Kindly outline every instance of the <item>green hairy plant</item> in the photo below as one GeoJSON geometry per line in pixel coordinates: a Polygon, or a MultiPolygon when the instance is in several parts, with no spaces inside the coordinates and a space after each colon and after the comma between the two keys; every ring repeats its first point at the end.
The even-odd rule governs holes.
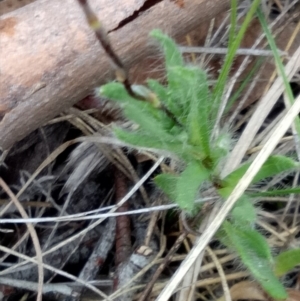
{"type": "MultiPolygon", "coordinates": [[[[96,33],[98,39],[116,67],[118,82],[109,83],[99,88],[99,94],[119,103],[123,110],[126,117],[139,127],[134,130],[126,130],[116,127],[114,131],[116,136],[127,144],[139,148],[157,150],[178,161],[178,168],[172,173],[163,173],[155,177],[154,181],[161,190],[186,213],[190,215],[196,214],[200,207],[194,202],[202,188],[213,187],[224,202],[236,186],[239,180],[246,172],[252,162],[247,162],[228,175],[224,179],[220,176],[223,164],[230,150],[231,142],[231,136],[227,129],[215,131],[214,126],[216,124],[221,100],[234,57],[245,31],[257,9],[260,1],[254,0],[238,32],[236,28],[237,1],[232,0],[231,27],[229,38],[229,49],[215,87],[210,87],[207,72],[198,67],[186,64],[177,46],[173,40],[159,30],[153,30],[150,36],[158,41],[164,51],[166,78],[167,84],[163,85],[156,80],[148,79],[147,86],[131,85],[121,62],[111,47],[106,37],[100,22],[90,9],[86,1],[80,0],[81,5],[89,23],[96,33]]],[[[218,236],[223,243],[237,252],[241,260],[261,286],[270,296],[276,299],[283,299],[287,297],[286,291],[277,277],[285,274],[300,262],[300,250],[292,250],[279,254],[275,259],[265,238],[255,228],[256,215],[255,198],[259,196],[267,196],[280,195],[300,192],[300,188],[290,189],[273,190],[257,193],[246,192],[239,200],[219,231],[218,236]]],[[[299,163],[290,158],[283,156],[271,156],[264,164],[251,183],[256,184],[260,182],[283,172],[291,172],[299,168],[299,163]]],[[[264,18],[259,13],[259,19],[264,18]]]]}
{"type": "MultiPolygon", "coordinates": [[[[131,131],[115,128],[115,134],[121,140],[130,145],[143,148],[160,150],[177,158],[185,166],[175,174],[164,173],[155,177],[155,183],[162,190],[188,214],[196,213],[195,200],[201,186],[213,186],[222,198],[226,199],[249,167],[250,163],[246,163],[223,179],[219,176],[223,161],[230,150],[230,135],[225,131],[212,139],[213,126],[216,117],[213,97],[206,72],[198,67],[187,65],[173,40],[158,30],[153,30],[150,35],[161,43],[164,53],[167,84],[163,85],[152,79],[147,80],[148,87],[132,85],[133,90],[146,99],[157,99],[156,104],[141,101],[129,95],[122,83],[112,82],[101,87],[99,93],[103,96],[116,101],[121,105],[127,118],[138,125],[138,130],[131,131]]],[[[276,269],[285,270],[281,267],[275,267],[273,258],[269,247],[265,239],[254,227],[256,215],[253,199],[256,195],[246,193],[238,202],[220,231],[225,234],[226,239],[221,241],[237,252],[245,266],[249,269],[253,276],[272,297],[282,299],[287,296],[284,288],[277,278],[275,273],[276,269]]],[[[265,163],[254,179],[253,184],[283,172],[299,169],[299,164],[290,158],[283,156],[271,156],[265,163]]],[[[281,189],[278,194],[286,194],[299,191],[291,189],[281,189]]],[[[269,195],[277,195],[277,190],[264,192],[269,195]]],[[[299,255],[295,261],[293,266],[300,262],[299,255]]]]}

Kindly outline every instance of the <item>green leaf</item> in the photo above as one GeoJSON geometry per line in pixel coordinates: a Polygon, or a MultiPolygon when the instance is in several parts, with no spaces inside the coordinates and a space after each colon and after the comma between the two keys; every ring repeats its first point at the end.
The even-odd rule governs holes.
{"type": "Polygon", "coordinates": [[[195,205],[194,202],[199,188],[202,183],[209,178],[209,174],[207,170],[201,165],[197,162],[190,162],[184,171],[180,175],[178,179],[176,190],[176,202],[180,207],[182,209],[190,213],[193,211],[195,205]]]}
{"type": "MultiPolygon", "coordinates": [[[[266,178],[274,176],[282,172],[290,171],[298,167],[299,165],[298,163],[290,158],[283,156],[270,156],[266,161],[261,168],[254,178],[252,184],[256,183],[266,178]]],[[[230,187],[234,188],[238,182],[243,176],[251,164],[252,163],[246,163],[226,177],[224,181],[230,187]]]]}
{"type": "Polygon", "coordinates": [[[250,198],[245,195],[244,194],[237,202],[232,210],[231,215],[234,224],[237,224],[243,226],[250,226],[254,224],[256,220],[256,211],[254,206],[253,203],[250,198]]]}
{"type": "Polygon", "coordinates": [[[124,108],[124,112],[126,117],[130,120],[138,124],[147,134],[157,138],[158,139],[176,140],[176,138],[168,134],[164,127],[168,118],[162,111],[157,112],[151,112],[156,109],[152,108],[148,103],[144,102],[139,102],[134,104],[128,103],[124,108]],[[158,114],[154,117],[155,113],[158,114]]]}
{"type": "Polygon", "coordinates": [[[166,67],[167,69],[171,68],[175,66],[183,66],[184,62],[181,54],[177,46],[173,40],[167,35],[163,34],[162,30],[156,29],[155,29],[150,32],[150,36],[158,40],[163,48],[164,52],[166,67]]]}
{"type": "Polygon", "coordinates": [[[211,102],[209,93],[208,82],[206,74],[204,71],[198,68],[189,68],[192,77],[189,81],[191,91],[190,94],[191,100],[188,102],[190,103],[187,121],[189,135],[191,144],[197,146],[201,146],[207,156],[210,156],[210,137],[211,131],[210,108],[211,102]]]}
{"type": "Polygon", "coordinates": [[[160,188],[161,188],[166,195],[173,201],[175,201],[176,197],[176,188],[178,180],[178,176],[170,174],[164,173],[163,174],[157,175],[154,179],[155,184],[160,188]]]}
{"type": "Polygon", "coordinates": [[[164,86],[160,84],[157,80],[152,79],[148,79],[147,82],[147,83],[149,87],[166,106],[168,107],[168,101],[167,101],[169,96],[168,95],[168,89],[164,86]]]}
{"type": "Polygon", "coordinates": [[[209,90],[207,77],[205,72],[199,68],[190,66],[188,67],[177,66],[169,70],[169,74],[172,78],[172,84],[169,83],[168,90],[169,101],[168,106],[172,112],[176,115],[181,124],[185,127],[188,134],[191,145],[200,146],[206,155],[209,156],[210,150],[210,146],[209,141],[212,124],[210,119],[211,113],[211,96],[209,90]]]}
{"type": "MultiPolygon", "coordinates": [[[[206,75],[204,71],[197,67],[187,66],[174,66],[170,71],[170,73],[174,79],[172,85],[173,86],[168,85],[168,93],[172,98],[175,104],[184,107],[188,106],[188,113],[191,103],[191,98],[196,95],[200,103],[203,98],[207,103],[208,93],[208,89],[206,75]],[[205,95],[201,95],[201,91],[205,95]]],[[[209,102],[206,104],[209,105],[209,102]]]]}
{"type": "Polygon", "coordinates": [[[272,268],[272,258],[270,249],[266,241],[263,236],[253,229],[244,227],[242,228],[238,228],[228,222],[223,222],[223,228],[227,235],[227,242],[231,242],[229,246],[234,248],[240,256],[243,263],[249,270],[255,278],[271,297],[278,299],[286,299],[287,294],[283,286],[276,277],[272,268]]]}
{"type": "Polygon", "coordinates": [[[221,132],[218,137],[214,140],[212,145],[211,148],[211,154],[210,156],[212,160],[215,164],[213,165],[217,166],[219,162],[227,156],[231,148],[231,137],[229,133],[224,131],[224,133],[221,132]]]}
{"type": "Polygon", "coordinates": [[[147,102],[137,100],[133,98],[129,95],[121,83],[111,83],[101,87],[100,90],[101,95],[120,102],[124,109],[124,113],[127,118],[141,126],[144,130],[150,134],[163,139],[167,137],[171,139],[171,135],[168,134],[168,130],[173,128],[174,124],[173,121],[162,111],[153,107],[153,105],[147,102]]]}
{"type": "Polygon", "coordinates": [[[243,252],[243,256],[258,256],[259,258],[263,258],[270,262],[273,260],[269,246],[267,242],[263,236],[258,232],[251,227],[250,226],[246,227],[236,227],[231,223],[225,220],[224,224],[224,228],[227,234],[232,240],[233,244],[235,248],[241,248],[243,252]],[[249,250],[244,250],[245,247],[249,248],[249,250]]]}
{"type": "Polygon", "coordinates": [[[178,85],[178,80],[175,75],[172,71],[175,67],[183,67],[184,65],[184,61],[182,55],[179,50],[176,44],[171,38],[164,34],[159,30],[155,29],[149,35],[157,39],[160,43],[164,51],[165,63],[167,77],[168,81],[168,85],[169,91],[171,91],[175,90],[178,85]]]}
{"type": "Polygon", "coordinates": [[[131,85],[131,89],[135,94],[145,100],[140,100],[135,98],[128,94],[128,92],[125,88],[123,83],[113,82],[102,86],[98,90],[98,94],[112,100],[117,101],[123,104],[134,103],[139,103],[143,102],[147,103],[149,107],[156,108],[160,107],[160,102],[154,93],[145,86],[143,85],[131,85]]]}
{"type": "Polygon", "coordinates": [[[158,97],[160,99],[163,101],[168,98],[168,89],[157,81],[157,80],[150,78],[148,78],[147,81],[147,83],[149,87],[158,97]]]}
{"type": "Polygon", "coordinates": [[[296,266],[300,264],[300,249],[292,249],[294,250],[290,250],[283,252],[276,257],[275,258],[275,268],[274,268],[276,276],[282,276],[289,272],[291,270],[296,266]]]}
{"type": "Polygon", "coordinates": [[[252,182],[253,183],[259,182],[259,181],[269,177],[272,177],[279,174],[279,173],[284,172],[291,171],[295,169],[299,166],[298,162],[297,162],[290,158],[285,156],[281,156],[277,155],[279,156],[272,156],[268,158],[259,171],[252,182]]]}
{"type": "Polygon", "coordinates": [[[180,119],[182,116],[182,110],[177,100],[172,98],[172,94],[169,90],[168,87],[165,87],[158,82],[158,81],[150,79],[147,80],[148,85],[152,91],[156,94],[159,99],[168,109],[176,118],[180,119]]]}
{"type": "Polygon", "coordinates": [[[116,82],[111,82],[100,87],[98,91],[99,95],[115,101],[117,101],[124,104],[125,103],[135,103],[138,101],[137,100],[129,95],[123,84],[116,82]]]}
{"type": "Polygon", "coordinates": [[[148,135],[145,133],[141,131],[132,132],[126,131],[116,128],[114,131],[117,137],[121,140],[131,145],[153,149],[163,150],[169,152],[176,154],[179,156],[183,155],[184,151],[182,144],[182,143],[175,140],[170,141],[170,140],[157,139],[157,137],[153,137],[152,135],[148,135]]]}

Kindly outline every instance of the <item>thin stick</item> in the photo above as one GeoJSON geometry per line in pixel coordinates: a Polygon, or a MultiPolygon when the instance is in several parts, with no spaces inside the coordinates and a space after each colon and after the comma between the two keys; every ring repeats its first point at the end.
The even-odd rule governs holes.
{"type": "Polygon", "coordinates": [[[128,94],[137,100],[146,101],[152,104],[156,108],[158,108],[165,112],[166,115],[177,124],[180,124],[176,117],[156,96],[153,92],[149,91],[146,95],[142,95],[134,91],[133,87],[129,79],[127,70],[125,69],[124,65],[119,57],[115,52],[110,44],[108,36],[100,21],[89,5],[87,0],[78,0],[78,4],[79,3],[85,15],[89,25],[94,32],[96,36],[107,55],[110,59],[112,63],[116,70],[116,73],[115,73],[117,81],[123,84],[128,94]]]}
{"type": "Polygon", "coordinates": [[[136,95],[133,91],[130,84],[127,73],[121,60],[112,48],[108,38],[107,34],[100,21],[89,5],[87,0],[78,0],[78,4],[79,3],[85,15],[89,25],[94,32],[98,40],[111,61],[116,70],[116,79],[123,84],[129,95],[136,97],[136,95]]]}
{"type": "MultiPolygon", "coordinates": [[[[148,298],[150,294],[152,289],[158,278],[164,269],[171,260],[174,254],[178,249],[184,240],[187,236],[187,232],[183,232],[177,239],[174,244],[165,257],[164,260],[159,266],[153,276],[151,280],[147,285],[145,289],[142,294],[138,300],[139,301],[143,301],[148,300],[148,298]]],[[[168,299],[163,299],[166,300],[168,299]]]]}
{"type": "MultiPolygon", "coordinates": [[[[116,248],[115,253],[115,265],[117,270],[114,276],[114,290],[117,290],[120,282],[122,281],[121,276],[121,271],[120,266],[126,262],[129,258],[131,253],[131,234],[130,219],[128,215],[124,215],[116,218],[116,225],[115,248],[116,248]]],[[[115,187],[116,193],[115,191],[116,204],[126,195],[127,187],[126,179],[123,173],[115,167],[114,169],[115,187]]],[[[129,210],[129,203],[127,202],[120,206],[117,210],[117,212],[125,212],[129,210]]]]}
{"type": "MultiPolygon", "coordinates": [[[[22,219],[23,218],[0,219],[0,224],[5,224],[9,223],[10,224],[21,223],[21,224],[29,222],[34,223],[64,222],[90,220],[102,218],[116,217],[121,216],[128,215],[141,214],[145,213],[166,211],[174,208],[178,208],[180,206],[177,204],[167,204],[165,205],[161,205],[150,207],[141,208],[141,209],[130,210],[123,212],[111,212],[99,214],[97,212],[113,209],[115,205],[102,208],[90,211],[69,215],[57,217],[46,217],[22,219]],[[96,214],[91,214],[95,212],[96,214]]],[[[218,199],[217,197],[207,197],[209,198],[199,199],[194,202],[198,204],[218,199]]]]}

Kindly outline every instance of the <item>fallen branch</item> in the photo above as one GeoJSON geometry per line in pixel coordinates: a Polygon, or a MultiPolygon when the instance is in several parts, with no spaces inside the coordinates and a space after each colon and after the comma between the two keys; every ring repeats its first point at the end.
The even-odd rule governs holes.
{"type": "MultiPolygon", "coordinates": [[[[0,45],[5,45],[0,48],[0,57],[1,77],[0,88],[1,92],[0,105],[0,148],[7,149],[19,140],[90,93],[92,89],[109,79],[111,67],[107,58],[87,24],[85,18],[76,2],[72,0],[56,1],[39,0],[15,11],[0,16],[0,45]]],[[[96,0],[91,2],[95,12],[101,16],[116,51],[129,68],[145,59],[156,51],[156,47],[149,47],[148,33],[154,28],[160,28],[173,37],[182,37],[201,23],[210,19],[228,7],[229,1],[219,0],[185,0],[183,7],[178,5],[176,1],[118,0],[107,1],[103,0],[96,0]]]]}

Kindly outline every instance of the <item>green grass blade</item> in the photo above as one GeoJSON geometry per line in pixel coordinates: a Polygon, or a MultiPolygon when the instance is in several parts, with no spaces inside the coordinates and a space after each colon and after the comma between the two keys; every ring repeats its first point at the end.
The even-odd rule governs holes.
{"type": "Polygon", "coordinates": [[[293,194],[300,194],[300,187],[294,187],[296,188],[282,189],[276,189],[262,192],[252,193],[248,193],[249,196],[254,197],[262,197],[277,196],[293,194]]]}
{"type": "Polygon", "coordinates": [[[231,6],[230,23],[230,28],[229,35],[228,46],[230,50],[232,44],[233,44],[236,32],[237,18],[237,11],[238,5],[237,0],[231,0],[231,6]]]}
{"type": "MultiPolygon", "coordinates": [[[[258,8],[257,13],[257,14],[263,29],[266,35],[268,42],[273,53],[273,54],[278,72],[282,78],[284,83],[285,89],[286,94],[291,105],[293,104],[295,99],[294,98],[292,90],[288,79],[285,73],[284,67],[281,60],[275,41],[270,31],[267,23],[264,16],[263,12],[259,9],[258,8]]],[[[296,117],[294,123],[295,121],[295,126],[298,134],[300,137],[300,121],[298,117],[296,117]]]]}
{"type": "MultiPolygon", "coordinates": [[[[232,42],[229,49],[227,54],[215,87],[213,91],[214,106],[216,109],[215,115],[217,115],[217,111],[219,107],[219,104],[223,95],[227,79],[237,50],[245,34],[246,30],[252,19],[252,18],[256,11],[260,3],[260,0],[254,0],[248,12],[240,29],[235,38],[232,42]]],[[[234,14],[235,12],[233,9],[232,13],[234,14]]]]}

